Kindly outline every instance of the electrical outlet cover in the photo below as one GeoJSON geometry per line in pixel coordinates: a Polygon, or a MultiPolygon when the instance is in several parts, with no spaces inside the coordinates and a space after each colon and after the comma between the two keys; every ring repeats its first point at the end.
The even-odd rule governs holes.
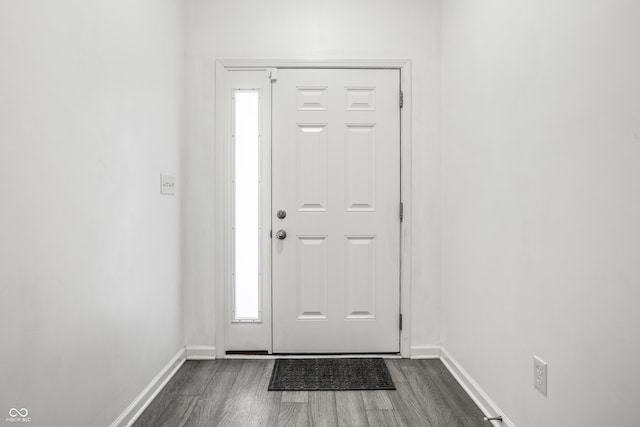
{"type": "Polygon", "coordinates": [[[546,396],[547,394],[547,363],[538,357],[534,355],[534,385],[536,389],[546,396]]]}

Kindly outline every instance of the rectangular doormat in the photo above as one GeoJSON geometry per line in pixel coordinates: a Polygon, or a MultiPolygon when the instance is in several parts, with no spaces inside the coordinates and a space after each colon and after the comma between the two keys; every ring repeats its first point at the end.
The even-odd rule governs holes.
{"type": "Polygon", "coordinates": [[[268,390],[273,391],[312,391],[335,390],[395,390],[394,383],[383,359],[379,358],[343,358],[333,359],[326,358],[322,359],[276,359],[268,390]]]}

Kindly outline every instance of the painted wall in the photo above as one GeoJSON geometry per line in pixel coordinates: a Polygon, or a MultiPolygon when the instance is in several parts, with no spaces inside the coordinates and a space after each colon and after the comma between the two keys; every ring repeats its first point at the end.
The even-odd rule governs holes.
{"type": "Polygon", "coordinates": [[[638,425],[640,333],[640,226],[640,3],[634,0],[549,2],[493,0],[443,1],[443,336],[443,344],[518,427],[638,425]],[[548,361],[548,397],[541,396],[533,387],[533,355],[548,361]]]}
{"type": "Polygon", "coordinates": [[[159,196],[159,173],[179,174],[183,78],[184,11],[182,2],[175,0],[104,1],[70,0],[51,1],[41,0],[16,1],[0,0],[0,266],[0,419],[5,420],[11,407],[28,408],[32,426],[106,426],[114,420],[184,344],[180,287],[180,197],[159,196]]]}
{"type": "Polygon", "coordinates": [[[439,257],[440,217],[439,72],[439,10],[437,1],[403,0],[399,1],[371,0],[340,1],[281,0],[265,2],[242,0],[231,2],[203,0],[187,0],[186,139],[183,151],[184,164],[183,232],[185,339],[188,344],[215,345],[215,285],[225,278],[213,268],[215,256],[214,179],[213,161],[214,143],[214,72],[216,59],[246,58],[313,59],[410,58],[413,66],[413,174],[414,202],[411,211],[415,219],[413,239],[413,345],[439,344],[440,261],[439,257]]]}

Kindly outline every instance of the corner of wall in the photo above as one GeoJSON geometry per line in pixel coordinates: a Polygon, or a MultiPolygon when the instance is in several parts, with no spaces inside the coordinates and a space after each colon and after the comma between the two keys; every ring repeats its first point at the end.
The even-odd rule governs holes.
{"type": "Polygon", "coordinates": [[[412,345],[410,351],[410,359],[437,359],[441,358],[441,345],[412,345]]]}
{"type": "Polygon", "coordinates": [[[187,360],[216,360],[216,347],[207,345],[185,345],[186,357],[187,360]]]}

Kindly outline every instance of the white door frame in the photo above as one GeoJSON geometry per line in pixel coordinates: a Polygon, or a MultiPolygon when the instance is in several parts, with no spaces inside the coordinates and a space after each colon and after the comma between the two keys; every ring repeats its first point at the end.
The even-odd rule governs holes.
{"type": "MultiPolygon", "coordinates": [[[[400,352],[403,357],[410,358],[411,338],[411,250],[412,196],[411,167],[412,163],[411,148],[411,60],[394,59],[386,60],[291,60],[234,59],[236,60],[217,60],[215,72],[215,116],[214,167],[214,216],[215,256],[212,261],[215,273],[215,336],[216,357],[224,359],[226,350],[227,324],[230,307],[228,303],[231,289],[232,256],[231,211],[230,207],[231,169],[231,149],[226,131],[226,71],[237,70],[267,70],[275,68],[353,68],[376,69],[398,69],[401,73],[401,87],[404,95],[403,106],[401,110],[401,200],[404,206],[403,221],[401,225],[400,312],[403,318],[400,336],[400,352]]],[[[271,323],[271,318],[262,320],[271,323]]]]}

